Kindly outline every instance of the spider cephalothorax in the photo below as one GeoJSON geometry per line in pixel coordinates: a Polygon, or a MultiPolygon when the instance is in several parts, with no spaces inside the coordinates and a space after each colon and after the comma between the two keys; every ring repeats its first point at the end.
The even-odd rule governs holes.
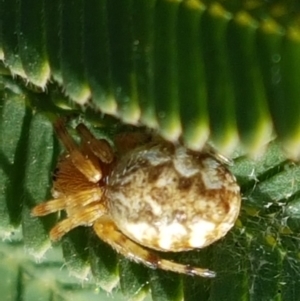
{"type": "Polygon", "coordinates": [[[97,235],[120,253],[125,256],[154,268],[160,268],[177,272],[212,277],[216,274],[210,270],[181,264],[161,258],[154,250],[176,252],[205,247],[224,236],[234,224],[239,213],[241,200],[239,187],[234,177],[217,157],[208,149],[198,152],[190,151],[180,144],[175,145],[153,136],[149,139],[134,139],[132,134],[124,135],[116,141],[116,152],[105,139],[96,139],[82,123],[76,127],[82,142],[78,146],[67,131],[62,122],[57,121],[55,127],[58,136],[68,151],[60,160],[57,167],[52,192],[54,199],[36,206],[32,212],[36,217],[63,210],[67,212],[68,217],[57,224],[51,231],[50,236],[52,240],[57,240],[72,229],[80,225],[92,225],[97,235]]]}

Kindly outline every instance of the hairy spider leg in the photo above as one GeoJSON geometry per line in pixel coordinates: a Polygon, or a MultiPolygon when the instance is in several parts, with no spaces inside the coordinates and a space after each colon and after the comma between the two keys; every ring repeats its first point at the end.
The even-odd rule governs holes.
{"type": "Polygon", "coordinates": [[[70,156],[64,155],[58,164],[55,172],[52,192],[54,199],[49,200],[34,207],[31,212],[33,216],[42,216],[65,209],[69,216],[80,211],[84,212],[87,205],[94,202],[102,202],[103,188],[98,185],[98,183],[92,183],[79,171],[72,161],[70,156]]]}
{"type": "Polygon", "coordinates": [[[51,229],[50,234],[50,238],[53,242],[62,239],[60,238],[73,229],[79,226],[89,226],[93,224],[98,218],[107,213],[106,207],[103,203],[95,202],[88,205],[83,208],[78,208],[77,211],[72,213],[72,215],[61,221],[55,226],[51,229]]]}
{"type": "Polygon", "coordinates": [[[94,183],[98,182],[101,179],[102,175],[101,169],[96,166],[88,157],[89,156],[84,156],[81,152],[79,147],[67,131],[65,127],[64,123],[60,118],[54,123],[54,127],[58,137],[66,148],[70,156],[73,163],[85,176],[88,180],[94,183]]]}
{"type": "Polygon", "coordinates": [[[114,153],[112,148],[108,142],[104,139],[97,139],[84,124],[80,123],[76,128],[76,129],[78,133],[81,138],[81,141],[87,144],[89,148],[92,152],[95,155],[104,163],[110,163],[113,161],[114,157],[114,153]]]}
{"type": "Polygon", "coordinates": [[[69,211],[77,207],[83,207],[91,203],[101,200],[103,192],[101,188],[96,187],[84,191],[80,191],[71,195],[68,195],[49,200],[34,207],[31,213],[34,216],[43,216],[65,209],[69,211]]]}
{"type": "Polygon", "coordinates": [[[147,266],[154,269],[158,268],[179,273],[191,275],[196,275],[211,278],[215,277],[215,272],[211,271],[211,270],[178,263],[162,258],[157,254],[145,248],[131,240],[119,231],[117,227],[111,218],[107,215],[103,215],[97,219],[93,226],[95,231],[99,238],[113,247],[117,252],[130,259],[136,262],[142,263],[147,266]]]}

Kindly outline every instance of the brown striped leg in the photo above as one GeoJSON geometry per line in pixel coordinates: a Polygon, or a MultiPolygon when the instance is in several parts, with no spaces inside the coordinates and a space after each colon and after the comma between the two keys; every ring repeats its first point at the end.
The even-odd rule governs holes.
{"type": "Polygon", "coordinates": [[[69,196],[65,196],[50,200],[49,200],[34,207],[31,213],[34,216],[44,216],[62,210],[71,210],[77,207],[81,209],[81,210],[85,210],[84,206],[85,206],[93,202],[100,201],[103,193],[101,188],[92,188],[85,191],[80,191],[69,196]]]}
{"type": "Polygon", "coordinates": [[[77,211],[72,213],[72,215],[61,221],[50,231],[50,236],[51,240],[56,241],[60,239],[64,235],[73,229],[79,226],[87,226],[91,225],[100,217],[104,214],[106,214],[106,208],[102,203],[96,202],[88,205],[83,208],[79,208],[77,211]]]}
{"type": "Polygon", "coordinates": [[[94,224],[94,229],[100,239],[104,241],[110,245],[118,252],[124,256],[134,261],[142,263],[147,266],[151,268],[159,268],[165,270],[172,271],[178,273],[193,275],[198,275],[204,277],[215,277],[215,273],[207,269],[200,268],[182,264],[171,261],[166,259],[162,259],[158,254],[154,253],[131,240],[119,231],[117,227],[110,217],[104,215],[98,219],[94,224]]]}
{"type": "Polygon", "coordinates": [[[77,131],[81,138],[82,142],[87,144],[92,153],[98,157],[102,162],[106,163],[110,163],[113,161],[114,157],[114,153],[112,148],[108,142],[104,139],[97,139],[89,130],[84,124],[79,124],[76,128],[77,131]]]}
{"type": "Polygon", "coordinates": [[[70,155],[71,159],[73,163],[79,171],[83,173],[88,180],[94,183],[98,182],[102,178],[102,173],[100,169],[95,166],[91,160],[83,155],[80,150],[79,147],[67,131],[62,120],[58,119],[54,124],[55,132],[56,130],[57,135],[67,150],[70,155]]]}

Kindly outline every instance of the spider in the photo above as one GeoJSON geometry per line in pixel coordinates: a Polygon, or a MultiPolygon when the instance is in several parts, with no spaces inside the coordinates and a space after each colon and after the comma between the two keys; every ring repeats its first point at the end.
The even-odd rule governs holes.
{"type": "Polygon", "coordinates": [[[164,141],[155,135],[145,135],[130,133],[121,135],[115,139],[116,150],[104,139],[97,139],[84,124],[79,124],[76,128],[81,140],[78,145],[68,132],[63,121],[59,119],[54,124],[55,131],[67,151],[61,156],[54,175],[52,193],[53,199],[33,207],[32,216],[42,216],[63,210],[67,212],[67,218],[57,223],[50,232],[51,241],[56,241],[77,226],[92,226],[99,238],[108,244],[119,253],[128,258],[152,268],[158,268],[175,272],[206,277],[215,277],[215,272],[208,269],[178,263],[161,257],[158,251],[178,252],[190,250],[207,246],[224,236],[232,228],[239,214],[241,199],[239,187],[234,177],[219,158],[207,148],[200,152],[190,151],[182,145],[164,141]]]}

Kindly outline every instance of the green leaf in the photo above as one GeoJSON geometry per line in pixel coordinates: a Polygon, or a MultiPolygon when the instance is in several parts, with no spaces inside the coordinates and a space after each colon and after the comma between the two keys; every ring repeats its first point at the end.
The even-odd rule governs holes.
{"type": "Polygon", "coordinates": [[[184,141],[187,146],[194,149],[201,145],[206,141],[209,134],[209,130],[207,108],[208,99],[207,98],[207,91],[205,79],[205,67],[201,58],[203,56],[204,46],[206,42],[204,38],[201,34],[201,29],[200,22],[203,20],[204,6],[195,2],[189,1],[182,8],[178,13],[177,30],[177,43],[176,47],[178,50],[178,87],[180,98],[186,100],[179,102],[181,117],[183,136],[184,141]],[[191,105],[186,107],[187,102],[191,105]]]}
{"type": "Polygon", "coordinates": [[[110,60],[112,85],[115,99],[117,103],[118,113],[123,120],[127,123],[137,123],[140,115],[140,109],[138,105],[137,84],[133,47],[135,42],[133,37],[132,10],[133,9],[132,0],[125,1],[121,0],[115,0],[113,1],[107,1],[106,13],[109,44],[110,54],[109,52],[110,60]]]}
{"type": "Polygon", "coordinates": [[[188,147],[199,150],[210,138],[220,151],[229,154],[238,145],[242,146],[253,155],[257,155],[275,131],[289,155],[293,160],[300,155],[299,115],[300,111],[298,98],[300,29],[297,19],[298,6],[295,1],[255,1],[252,5],[247,1],[238,2],[231,0],[213,2],[196,0],[124,0],[120,1],[95,0],[91,1],[43,0],[2,0],[0,53],[12,75],[19,75],[32,84],[43,88],[51,76],[71,100],[115,116],[128,124],[140,124],[157,129],[164,138],[174,141],[182,138],[188,147]]]}
{"type": "MultiPolygon", "coordinates": [[[[24,247],[20,236],[9,242],[0,242],[0,272],[4,279],[0,282],[1,300],[6,301],[14,301],[18,300],[31,301],[76,301],[89,300],[93,301],[100,300],[107,301],[113,299],[107,293],[101,290],[95,289],[93,282],[87,280],[83,283],[79,283],[77,279],[70,276],[68,270],[64,268],[64,261],[62,257],[60,248],[54,248],[47,253],[47,258],[44,258],[38,263],[32,260],[24,251],[24,247]]],[[[114,300],[125,300],[117,290],[114,293],[114,300]]]]}
{"type": "Polygon", "coordinates": [[[3,0],[1,4],[0,17],[1,15],[1,25],[0,29],[1,31],[0,37],[1,35],[1,52],[3,52],[3,56],[5,59],[5,64],[11,69],[13,73],[21,76],[26,77],[19,54],[18,33],[17,29],[19,25],[18,13],[19,11],[18,0],[3,0]]]}
{"type": "Polygon", "coordinates": [[[20,2],[20,9],[19,41],[19,53],[25,73],[29,81],[35,85],[44,88],[50,78],[50,68],[46,51],[45,42],[45,30],[43,20],[45,6],[44,1],[24,0],[20,2]],[[37,26],[38,23],[41,26],[37,26]]]}
{"type": "Polygon", "coordinates": [[[85,75],[83,62],[82,35],[82,18],[83,2],[82,0],[76,1],[70,0],[72,1],[61,1],[58,4],[61,11],[61,38],[60,42],[61,52],[61,67],[63,84],[66,94],[72,99],[81,104],[86,102],[90,95],[90,89],[85,75]]]}

